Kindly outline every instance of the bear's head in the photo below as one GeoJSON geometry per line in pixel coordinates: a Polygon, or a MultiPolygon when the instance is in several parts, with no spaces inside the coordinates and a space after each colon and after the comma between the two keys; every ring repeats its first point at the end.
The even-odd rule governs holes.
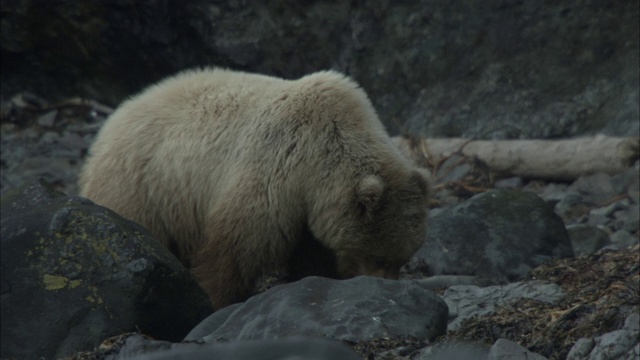
{"type": "Polygon", "coordinates": [[[423,244],[425,240],[428,209],[427,203],[430,190],[428,173],[423,169],[414,168],[407,171],[395,171],[389,174],[381,175],[371,174],[358,177],[355,186],[349,191],[342,192],[339,196],[328,196],[325,200],[323,209],[311,227],[317,239],[335,253],[338,276],[345,278],[361,275],[369,275],[387,278],[397,279],[400,269],[423,244]]]}

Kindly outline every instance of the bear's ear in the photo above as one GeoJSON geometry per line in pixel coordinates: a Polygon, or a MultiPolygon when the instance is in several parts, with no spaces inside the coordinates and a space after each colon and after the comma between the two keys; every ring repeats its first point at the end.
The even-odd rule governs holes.
{"type": "Polygon", "coordinates": [[[371,213],[377,206],[384,192],[384,183],[381,177],[374,175],[368,175],[360,180],[356,190],[356,194],[358,203],[363,209],[365,213],[371,213]]]}

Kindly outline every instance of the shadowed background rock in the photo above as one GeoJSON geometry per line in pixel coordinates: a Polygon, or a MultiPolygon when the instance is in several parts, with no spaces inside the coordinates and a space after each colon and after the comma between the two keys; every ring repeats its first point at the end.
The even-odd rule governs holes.
{"type": "Polygon", "coordinates": [[[193,66],[214,65],[293,78],[328,67],[349,74],[366,90],[392,134],[405,130],[426,136],[485,138],[552,138],[597,133],[625,136],[638,134],[639,80],[639,11],[637,1],[589,1],[525,2],[505,0],[478,1],[408,1],[270,2],[193,0],[187,3],[165,0],[150,1],[66,2],[3,0],[0,45],[3,100],[17,92],[30,91],[53,101],[73,96],[87,96],[114,105],[147,85],[177,71],[193,66]]]}

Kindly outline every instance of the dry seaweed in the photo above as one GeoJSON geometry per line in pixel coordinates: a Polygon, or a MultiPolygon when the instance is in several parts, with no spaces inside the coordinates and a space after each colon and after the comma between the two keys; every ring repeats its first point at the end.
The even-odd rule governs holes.
{"type": "Polygon", "coordinates": [[[556,283],[565,290],[566,296],[558,305],[550,305],[536,300],[520,300],[500,306],[493,314],[468,320],[455,332],[451,332],[446,336],[447,340],[465,340],[478,341],[490,344],[502,337],[517,342],[532,351],[553,359],[564,359],[575,342],[581,337],[592,337],[621,328],[627,315],[640,309],[640,259],[639,246],[630,249],[617,251],[604,250],[592,255],[575,258],[560,259],[534,269],[529,276],[531,280],[536,279],[556,283]]]}
{"type": "Polygon", "coordinates": [[[371,340],[354,343],[346,341],[344,343],[350,346],[364,359],[387,359],[410,358],[418,353],[419,350],[429,345],[429,341],[425,339],[421,339],[410,336],[403,336],[396,338],[379,338],[371,340]]]}

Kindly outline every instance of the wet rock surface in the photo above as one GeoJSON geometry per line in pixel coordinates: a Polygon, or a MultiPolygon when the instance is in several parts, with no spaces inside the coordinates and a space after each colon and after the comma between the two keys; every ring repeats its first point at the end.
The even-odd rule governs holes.
{"type": "Polygon", "coordinates": [[[217,312],[198,326],[206,329],[198,329],[187,336],[190,341],[200,338],[206,342],[214,341],[272,339],[291,335],[320,336],[353,342],[378,338],[391,338],[403,336],[432,339],[445,333],[448,310],[443,300],[429,290],[423,288],[416,282],[387,280],[369,277],[360,277],[339,281],[318,277],[308,277],[296,282],[275,287],[262,294],[253,297],[241,305],[234,305],[232,309],[217,312]]]}
{"type": "MultiPolygon", "coordinates": [[[[640,163],[636,164],[626,172],[616,175],[596,174],[582,177],[571,183],[555,183],[513,178],[498,182],[501,190],[480,195],[474,200],[475,191],[483,192],[494,186],[487,169],[476,161],[451,161],[446,172],[436,176],[436,187],[430,227],[441,228],[443,234],[459,232],[463,229],[447,229],[446,222],[455,223],[450,217],[458,216],[452,209],[465,208],[487,202],[485,211],[473,211],[484,225],[479,234],[497,234],[498,239],[518,240],[510,232],[520,232],[524,238],[537,231],[541,234],[567,234],[556,236],[557,244],[565,248],[569,238],[571,247],[581,258],[566,258],[585,262],[591,270],[596,263],[612,264],[610,257],[596,254],[602,248],[629,254],[627,263],[638,262],[631,256],[634,250],[623,250],[638,244],[638,182],[640,163]],[[515,204],[501,202],[494,198],[495,194],[517,194],[515,204]],[[550,209],[568,226],[568,231],[560,228],[550,209]],[[521,215],[516,216],[503,210],[521,207],[521,215]],[[534,208],[548,219],[531,218],[534,208]],[[537,221],[545,224],[541,229],[528,228],[537,221]]],[[[106,116],[103,107],[83,106],[64,107],[57,114],[53,123],[41,119],[49,110],[16,107],[13,114],[23,120],[21,125],[2,122],[2,185],[3,197],[18,184],[42,177],[52,182],[55,189],[75,194],[75,180],[87,149],[106,116]],[[68,151],[59,139],[84,139],[77,145],[81,151],[68,151]],[[41,166],[31,158],[47,159],[47,166],[41,166]]],[[[501,338],[516,342],[532,351],[552,359],[564,358],[579,337],[561,332],[555,336],[568,342],[559,344],[542,335],[535,335],[524,325],[534,323],[522,309],[534,309],[538,313],[567,310],[566,299],[556,305],[526,298],[524,289],[522,293],[512,293],[517,300],[506,303],[498,302],[493,311],[464,321],[458,312],[448,320],[461,324],[459,329],[435,340],[435,344],[457,338],[487,350],[501,338]],[[474,336],[478,332],[486,334],[483,321],[502,331],[492,332],[492,336],[474,336]],[[529,341],[532,337],[548,345],[544,349],[529,341]]],[[[513,278],[513,269],[506,269],[502,274],[499,266],[485,269],[462,266],[468,259],[456,269],[454,258],[448,264],[454,275],[431,275],[426,262],[413,260],[404,270],[403,278],[416,280],[423,288],[435,290],[440,294],[455,285],[473,285],[480,288],[498,285],[499,281],[486,275],[499,273],[498,278],[513,278]]],[[[387,338],[361,339],[347,343],[362,357],[387,358],[414,358],[433,345],[428,339],[408,335],[408,331],[396,337],[387,338]]],[[[196,328],[200,333],[190,341],[203,338],[222,326],[236,310],[235,306],[219,311],[196,328]]],[[[499,264],[498,259],[508,257],[515,260],[513,246],[500,246],[497,252],[489,252],[467,240],[474,251],[472,259],[499,264]]],[[[76,351],[89,350],[107,337],[131,330],[127,327],[121,329],[110,323],[103,335],[83,336],[85,342],[76,342],[76,351]]],[[[604,324],[581,330],[582,338],[591,339],[622,329],[623,320],[607,322],[603,320],[604,324]]],[[[466,291],[458,298],[470,309],[484,306],[485,299],[466,291]]],[[[518,253],[524,267],[538,269],[525,254],[535,254],[541,247],[527,245],[518,253]]],[[[543,264],[559,272],[565,271],[563,260],[553,260],[553,256],[539,252],[551,263],[543,264]]],[[[588,306],[591,316],[609,318],[607,309],[588,306]]],[[[630,279],[623,283],[624,292],[637,296],[638,290],[630,279]]],[[[603,279],[633,276],[633,271],[622,275],[604,271],[599,275],[603,279]]],[[[634,311],[633,297],[626,298],[633,305],[625,305],[615,318],[634,311]]],[[[53,344],[57,337],[41,334],[42,341],[53,347],[67,345],[53,344]]],[[[565,292],[573,283],[562,284],[553,278],[537,277],[547,282],[559,284],[565,292]]],[[[109,354],[97,347],[90,355],[100,359],[109,354]]],[[[592,290],[596,293],[610,291],[605,285],[592,290]]],[[[473,234],[474,241],[488,241],[473,234]]],[[[338,338],[337,334],[327,331],[329,337],[338,338]]],[[[547,238],[542,243],[549,245],[554,243],[547,238]]],[[[439,253],[441,259],[447,258],[447,254],[439,253]]],[[[42,279],[36,276],[33,281],[37,283],[42,279]]],[[[118,346],[111,351],[117,355],[118,346]]],[[[245,326],[238,321],[235,326],[245,326]]],[[[329,307],[324,314],[331,314],[329,307]]],[[[521,278],[525,271],[515,277],[521,278]]]]}

